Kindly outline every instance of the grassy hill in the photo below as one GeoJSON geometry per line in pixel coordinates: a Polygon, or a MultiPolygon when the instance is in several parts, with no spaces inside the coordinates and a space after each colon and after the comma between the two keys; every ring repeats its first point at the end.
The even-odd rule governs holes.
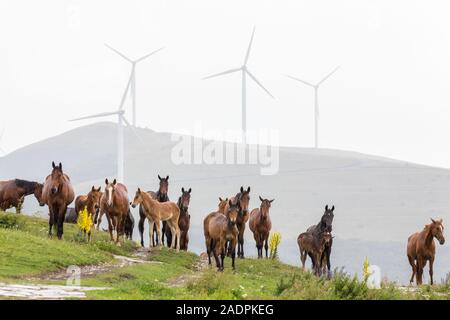
{"type": "Polygon", "coordinates": [[[225,272],[219,273],[213,268],[208,268],[198,255],[188,252],[177,253],[167,248],[153,250],[149,253],[139,250],[134,242],[128,241],[120,247],[109,242],[109,236],[103,232],[96,232],[91,243],[85,243],[74,225],[65,225],[63,241],[47,238],[47,221],[40,218],[0,212],[0,283],[19,284],[65,284],[65,278],[54,276],[64,272],[69,265],[88,266],[115,266],[117,255],[133,258],[139,252],[142,263],[119,267],[105,268],[91,275],[82,275],[81,286],[109,288],[105,290],[87,291],[87,299],[438,299],[449,298],[450,285],[441,285],[433,287],[424,286],[413,292],[408,292],[397,287],[392,283],[385,282],[380,290],[368,289],[365,284],[346,274],[337,272],[331,281],[320,279],[307,272],[302,272],[299,268],[288,265],[276,260],[260,260],[252,259],[238,260],[236,270],[231,270],[229,259],[226,259],[225,272]]]}

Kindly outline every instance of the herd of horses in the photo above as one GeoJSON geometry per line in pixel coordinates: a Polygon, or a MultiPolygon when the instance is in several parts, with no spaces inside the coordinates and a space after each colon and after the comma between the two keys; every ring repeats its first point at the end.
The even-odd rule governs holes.
{"type": "MultiPolygon", "coordinates": [[[[0,182],[0,210],[5,211],[13,206],[19,214],[26,196],[34,194],[40,206],[49,206],[49,237],[53,237],[53,229],[55,225],[57,238],[61,239],[63,235],[64,222],[76,222],[78,213],[85,209],[93,219],[93,223],[99,231],[103,215],[107,220],[110,239],[119,246],[125,239],[132,239],[135,220],[130,209],[139,206],[139,229],[141,244],[144,247],[144,222],[148,219],[150,247],[166,245],[177,250],[188,250],[190,221],[189,207],[192,189],[182,188],[181,195],[176,203],[171,201],[168,196],[169,184],[169,176],[164,178],[159,176],[159,187],[158,192],[137,190],[132,202],[129,202],[128,189],[123,183],[106,179],[104,189],[93,186],[87,195],[80,195],[76,198],[69,176],[65,174],[61,162],[57,166],[53,161],[51,172],[42,183],[16,179],[0,182]],[[68,206],[75,201],[75,209],[68,210],[68,206]]],[[[258,258],[268,257],[269,239],[272,226],[269,211],[274,200],[265,199],[259,196],[260,207],[249,211],[250,196],[251,188],[241,188],[236,195],[223,199],[219,197],[218,208],[206,216],[203,223],[206,250],[210,266],[213,255],[218,271],[224,271],[224,257],[231,257],[233,270],[235,266],[235,257],[244,259],[244,234],[248,223],[256,243],[258,258]]],[[[310,227],[297,238],[302,269],[304,270],[307,257],[311,258],[313,274],[331,276],[331,255],[333,242],[332,229],[335,208],[327,205],[319,223],[310,227]]],[[[423,270],[428,261],[429,265],[430,284],[433,284],[433,265],[435,258],[435,238],[442,246],[445,242],[443,221],[431,219],[432,223],[425,226],[423,230],[410,236],[407,245],[407,257],[412,269],[411,284],[415,278],[418,285],[422,284],[423,270]]],[[[89,230],[88,235],[90,241],[91,235],[89,230]]]]}

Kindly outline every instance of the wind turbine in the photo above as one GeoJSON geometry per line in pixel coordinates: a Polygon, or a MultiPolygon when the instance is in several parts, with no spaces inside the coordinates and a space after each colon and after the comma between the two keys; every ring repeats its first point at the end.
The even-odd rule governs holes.
{"type": "Polygon", "coordinates": [[[135,130],[135,127],[131,125],[125,117],[124,103],[132,81],[132,78],[130,77],[121,101],[121,102],[117,111],[107,112],[92,115],[78,118],[70,120],[68,121],[78,121],[88,119],[99,118],[109,116],[116,115],[118,120],[118,124],[117,149],[117,177],[119,182],[124,182],[124,126],[123,128],[124,123],[129,127],[142,143],[142,140],[135,130]]]}
{"type": "Polygon", "coordinates": [[[341,67],[339,66],[338,66],[321,80],[315,84],[313,84],[295,77],[288,75],[286,76],[292,79],[300,82],[304,84],[313,88],[314,89],[315,103],[314,101],[315,111],[315,148],[318,148],[319,140],[318,142],[319,136],[318,138],[319,122],[319,112],[318,91],[321,84],[325,81],[341,67]]]}
{"type": "Polygon", "coordinates": [[[259,86],[271,97],[274,98],[274,97],[260,82],[250,71],[247,67],[247,63],[249,58],[255,31],[255,27],[254,26],[250,41],[244,60],[243,65],[240,67],[231,69],[215,74],[208,76],[203,78],[203,80],[212,78],[228,74],[237,72],[241,72],[242,80],[242,119],[241,117],[242,123],[242,140],[243,144],[246,144],[247,120],[246,122],[246,103],[247,105],[246,96],[246,79],[247,75],[259,86]]]}
{"type": "Polygon", "coordinates": [[[135,74],[136,64],[146,59],[152,55],[163,49],[163,47],[160,48],[150,53],[145,55],[138,59],[134,60],[131,59],[124,55],[124,54],[113,48],[107,44],[104,45],[119,55],[126,60],[131,63],[131,72],[129,80],[129,84],[126,90],[125,97],[128,93],[129,90],[131,92],[130,93],[132,101],[132,122],[133,126],[136,126],[136,79],[135,74]]]}

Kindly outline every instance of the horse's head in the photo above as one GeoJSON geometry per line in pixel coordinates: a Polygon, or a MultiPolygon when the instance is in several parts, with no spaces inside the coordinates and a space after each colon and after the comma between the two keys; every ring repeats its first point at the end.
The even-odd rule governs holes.
{"type": "Polygon", "coordinates": [[[248,213],[248,210],[250,198],[250,186],[246,191],[241,185],[240,194],[239,192],[236,196],[237,205],[239,206],[241,212],[244,214],[248,213]]]}
{"type": "Polygon", "coordinates": [[[333,204],[332,208],[329,208],[328,205],[326,205],[324,215],[322,216],[320,226],[321,224],[321,229],[328,232],[332,232],[332,222],[333,224],[335,206],[333,204]]]}
{"type": "Polygon", "coordinates": [[[180,211],[181,210],[185,210],[184,211],[188,210],[188,209],[190,202],[191,193],[192,189],[191,188],[188,190],[186,191],[183,187],[182,189],[182,194],[179,200],[180,211]]]}
{"type": "Polygon", "coordinates": [[[45,204],[43,200],[42,194],[43,190],[43,184],[39,183],[37,183],[34,191],[34,195],[38,202],[40,206],[44,206],[45,204]]]}
{"type": "Polygon", "coordinates": [[[219,196],[218,212],[225,213],[225,209],[228,202],[228,198],[224,199],[223,199],[220,197],[219,196]]]}
{"type": "Polygon", "coordinates": [[[263,199],[260,195],[259,198],[261,202],[260,211],[263,217],[266,218],[269,214],[269,210],[271,206],[271,204],[274,200],[263,199]]]}
{"type": "Polygon", "coordinates": [[[90,192],[88,194],[88,198],[94,205],[95,209],[98,209],[100,206],[100,201],[102,194],[101,189],[101,185],[100,187],[96,189],[95,186],[92,186],[92,188],[90,192]]]}
{"type": "Polygon", "coordinates": [[[168,179],[169,181],[169,176],[165,177],[167,178],[161,178],[158,174],[158,177],[160,181],[159,193],[163,195],[167,195],[168,193],[169,184],[168,179]]]}
{"type": "Polygon", "coordinates": [[[230,200],[229,199],[228,206],[229,204],[228,209],[225,214],[228,220],[228,221],[231,225],[235,225],[236,223],[237,217],[239,213],[240,209],[237,203],[234,203],[230,200]]]}
{"type": "Polygon", "coordinates": [[[112,183],[111,181],[110,183],[108,179],[105,179],[105,184],[106,184],[104,193],[106,198],[106,201],[108,206],[112,206],[113,204],[114,193],[117,185],[117,181],[115,178],[112,183]]]}
{"type": "Polygon", "coordinates": [[[64,175],[62,167],[62,163],[60,163],[57,167],[54,162],[52,162],[52,166],[53,168],[52,172],[50,176],[50,190],[51,194],[56,194],[60,192],[63,181],[64,175]]]}
{"type": "Polygon", "coordinates": [[[443,220],[442,219],[438,220],[435,220],[431,218],[432,224],[428,225],[430,226],[432,236],[436,238],[439,242],[441,246],[442,245],[445,243],[444,232],[443,220]]]}
{"type": "Polygon", "coordinates": [[[135,207],[139,205],[143,202],[143,199],[142,192],[140,188],[137,189],[135,196],[133,200],[130,204],[133,208],[137,208],[135,207]]]}

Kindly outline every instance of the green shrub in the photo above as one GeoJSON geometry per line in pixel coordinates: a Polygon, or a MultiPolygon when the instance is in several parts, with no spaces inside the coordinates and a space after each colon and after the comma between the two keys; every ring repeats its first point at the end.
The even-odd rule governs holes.
{"type": "Polygon", "coordinates": [[[25,223],[21,216],[20,216],[16,214],[8,213],[2,213],[4,212],[0,213],[0,228],[10,229],[14,229],[18,230],[23,228],[25,223]]]}

